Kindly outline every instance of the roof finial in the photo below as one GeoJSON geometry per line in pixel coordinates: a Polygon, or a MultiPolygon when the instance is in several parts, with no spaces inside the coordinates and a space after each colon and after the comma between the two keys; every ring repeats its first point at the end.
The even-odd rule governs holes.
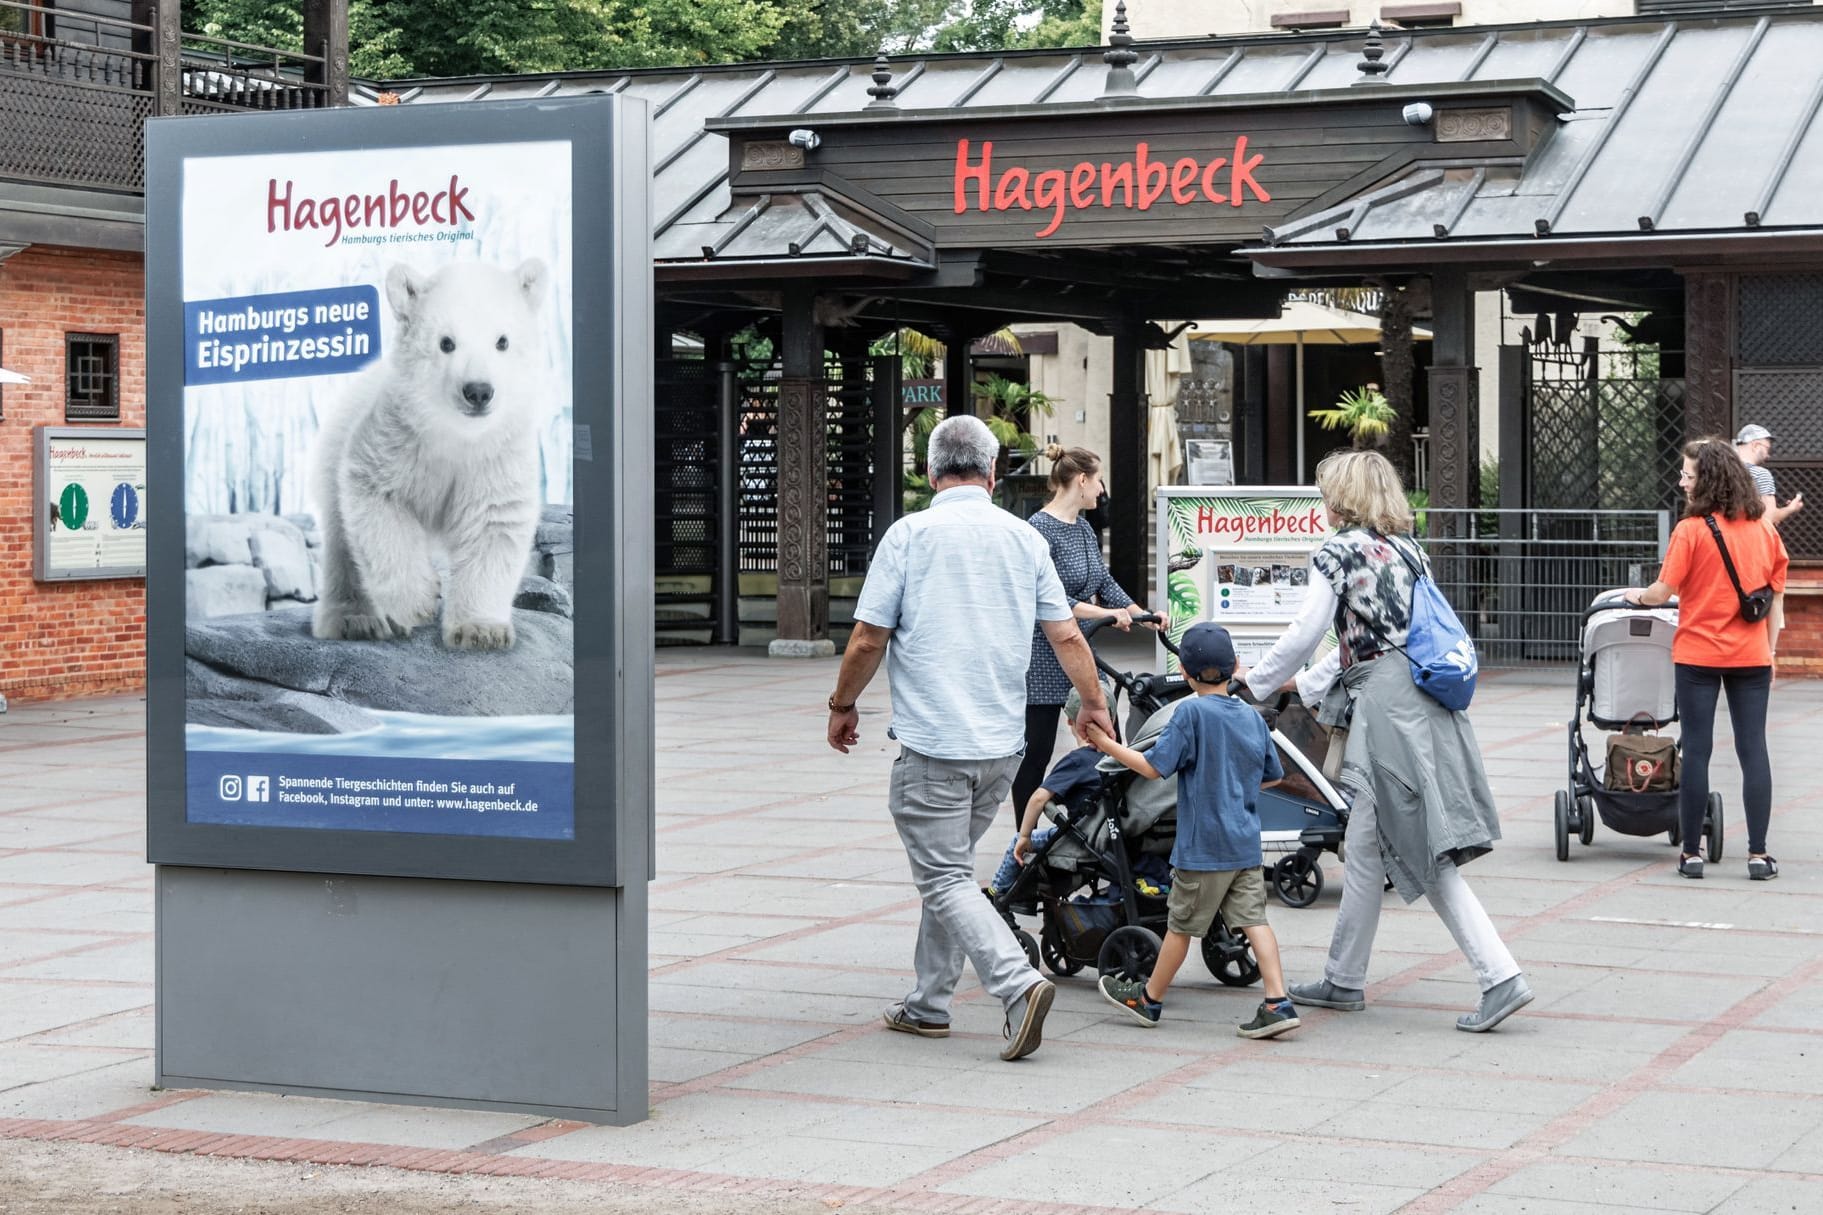
{"type": "Polygon", "coordinates": [[[1127,18],[1125,0],[1117,0],[1108,46],[1103,57],[1109,68],[1104,86],[1103,99],[1131,98],[1137,96],[1137,80],[1130,67],[1139,57],[1131,48],[1134,41],[1127,18]]]}
{"type": "Polygon", "coordinates": [[[1381,62],[1385,52],[1380,24],[1376,18],[1370,25],[1363,47],[1363,57],[1356,67],[1363,76],[1352,83],[1357,85],[1381,83],[1380,77],[1390,70],[1390,66],[1381,62]]]}
{"type": "Polygon", "coordinates": [[[874,62],[872,75],[873,85],[866,90],[872,99],[865,108],[870,110],[883,109],[897,109],[895,99],[898,88],[892,84],[892,73],[890,64],[884,52],[878,54],[874,62]]]}

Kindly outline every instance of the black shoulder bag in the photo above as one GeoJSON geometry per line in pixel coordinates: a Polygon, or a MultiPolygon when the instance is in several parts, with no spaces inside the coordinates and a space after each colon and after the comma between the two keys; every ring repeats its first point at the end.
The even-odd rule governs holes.
{"type": "Polygon", "coordinates": [[[1714,515],[1705,515],[1705,521],[1717,546],[1726,571],[1739,599],[1739,609],[1742,619],[1750,623],[1757,623],[1765,620],[1770,615],[1774,593],[1769,584],[1750,593],[1744,590],[1714,515]]]}

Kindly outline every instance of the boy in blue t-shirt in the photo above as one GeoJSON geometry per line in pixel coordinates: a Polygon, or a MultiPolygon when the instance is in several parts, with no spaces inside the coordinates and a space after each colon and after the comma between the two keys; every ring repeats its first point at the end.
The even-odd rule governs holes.
{"type": "Polygon", "coordinates": [[[1102,995],[1148,1027],[1157,1025],[1167,989],[1187,956],[1192,938],[1206,936],[1219,912],[1231,928],[1241,931],[1253,949],[1267,996],[1251,1021],[1236,1027],[1240,1037],[1269,1038],[1301,1025],[1285,987],[1276,939],[1266,919],[1257,791],[1276,783],[1285,775],[1264,719],[1249,706],[1226,692],[1237,661],[1230,634],[1218,625],[1206,622],[1191,626],[1179,643],[1180,664],[1196,699],[1181,706],[1147,753],[1137,752],[1091,726],[1088,741],[1145,779],[1178,774],[1178,833],[1171,858],[1173,872],[1166,935],[1152,974],[1144,979],[1100,978],[1102,995]]]}

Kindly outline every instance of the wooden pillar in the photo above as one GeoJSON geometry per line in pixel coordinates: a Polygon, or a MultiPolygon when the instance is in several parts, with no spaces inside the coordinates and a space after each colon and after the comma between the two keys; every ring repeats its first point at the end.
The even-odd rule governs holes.
{"type": "Polygon", "coordinates": [[[728,336],[723,334],[714,339],[718,358],[715,365],[718,382],[717,525],[716,532],[718,545],[716,587],[717,641],[729,646],[739,642],[739,508],[740,392],[738,370],[728,336]]]}
{"type": "Polygon", "coordinates": [[[827,476],[827,421],[824,397],[823,334],[814,317],[814,290],[794,285],[783,292],[780,380],[779,384],[777,548],[778,555],[777,636],[769,651],[775,656],[819,656],[834,653],[828,637],[827,476]]]}
{"type": "Polygon", "coordinates": [[[344,106],[348,104],[349,82],[348,50],[349,40],[348,0],[303,0],[303,45],[305,55],[322,57],[321,63],[307,63],[305,73],[306,82],[326,86],[325,101],[328,106],[344,106]]]}
{"type": "Polygon", "coordinates": [[[902,362],[897,356],[874,358],[871,384],[873,505],[870,550],[877,547],[886,529],[901,516],[903,505],[903,449],[902,362]]]}
{"type": "MultiPolygon", "coordinates": [[[[1473,294],[1462,271],[1446,271],[1432,276],[1433,363],[1429,371],[1430,430],[1431,434],[1430,504],[1441,509],[1466,509],[1477,505],[1479,484],[1478,399],[1478,369],[1471,364],[1473,336],[1473,294]]],[[[1442,519],[1432,515],[1432,529],[1435,534],[1442,519]]]]}
{"type": "Polygon", "coordinates": [[[154,114],[161,116],[182,114],[182,65],[181,61],[182,33],[180,5],[174,0],[150,5],[149,22],[154,28],[153,36],[155,60],[154,91],[154,114]]]}
{"type": "Polygon", "coordinates": [[[1687,440],[1707,436],[1730,437],[1733,432],[1734,275],[1720,273],[1685,273],[1686,327],[1685,350],[1685,428],[1687,440]]]}
{"type": "Polygon", "coordinates": [[[1144,578],[1149,538],[1145,529],[1148,516],[1147,405],[1144,389],[1145,348],[1140,325],[1122,325],[1113,331],[1113,364],[1110,400],[1110,440],[1106,471],[1109,488],[1110,570],[1119,584],[1138,601],[1145,602],[1150,598],[1144,578]]]}
{"type": "Polygon", "coordinates": [[[973,384],[970,353],[973,337],[972,332],[961,326],[951,326],[945,338],[945,354],[942,372],[945,394],[946,416],[978,413],[973,384]]]}

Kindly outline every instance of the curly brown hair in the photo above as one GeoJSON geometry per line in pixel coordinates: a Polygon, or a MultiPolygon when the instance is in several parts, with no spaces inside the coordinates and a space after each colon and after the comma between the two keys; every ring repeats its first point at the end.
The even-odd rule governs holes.
{"type": "Polygon", "coordinates": [[[1682,454],[1695,464],[1695,478],[1687,497],[1686,517],[1701,517],[1712,514],[1731,519],[1760,519],[1764,513],[1764,505],[1754,485],[1751,475],[1732,444],[1722,438],[1706,437],[1687,443],[1682,454]]]}

